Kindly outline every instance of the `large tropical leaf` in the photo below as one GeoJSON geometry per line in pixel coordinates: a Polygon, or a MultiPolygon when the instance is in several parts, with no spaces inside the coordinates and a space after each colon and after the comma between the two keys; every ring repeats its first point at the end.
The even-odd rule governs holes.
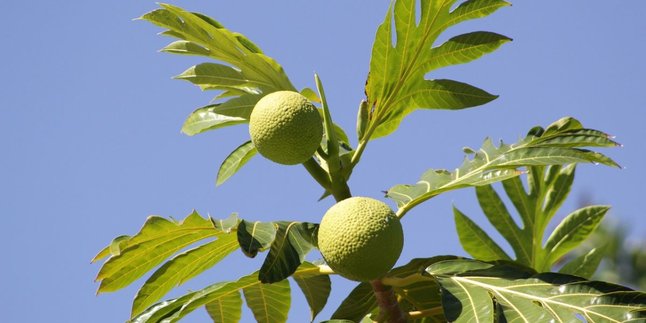
{"type": "Polygon", "coordinates": [[[514,144],[502,144],[495,146],[488,138],[478,151],[467,148],[466,152],[472,154],[472,159],[466,158],[462,165],[453,171],[431,169],[424,173],[418,183],[411,185],[397,185],[388,190],[386,196],[396,201],[399,207],[398,214],[402,216],[415,206],[441,193],[448,191],[466,187],[481,186],[515,177],[523,173],[521,167],[533,166],[556,165],[575,163],[598,163],[618,167],[612,159],[600,153],[584,149],[581,147],[613,147],[618,145],[605,133],[595,130],[583,128],[577,120],[567,117],[556,121],[545,129],[538,127],[533,128],[525,138],[514,144]]]}
{"type": "MultiPolygon", "coordinates": [[[[178,39],[161,50],[171,53],[203,56],[217,61],[198,64],[187,69],[175,78],[189,81],[204,90],[220,90],[219,99],[229,99],[221,105],[242,109],[246,106],[239,101],[256,103],[262,95],[279,90],[295,90],[281,66],[272,58],[262,53],[258,46],[242,35],[226,29],[216,20],[198,13],[193,13],[169,4],[160,4],[161,8],[145,14],[140,18],[167,29],[163,34],[178,39]]],[[[195,111],[188,117],[182,129],[188,136],[217,128],[246,122],[248,118],[236,116],[211,108],[203,108],[195,111]]]]}
{"type": "MultiPolygon", "coordinates": [[[[503,181],[503,186],[522,223],[517,223],[501,198],[491,185],[475,187],[478,201],[487,219],[509,244],[514,252],[518,263],[531,267],[539,271],[549,271],[568,253],[581,244],[597,227],[610,207],[606,206],[590,206],[579,209],[566,216],[547,238],[546,231],[550,222],[567,196],[574,178],[574,164],[565,166],[555,165],[547,167],[530,167],[527,181],[531,191],[526,191],[520,178],[513,178],[503,181]]],[[[477,259],[486,261],[511,259],[493,239],[467,216],[455,208],[456,229],[462,245],[469,254],[477,259]]],[[[578,259],[567,270],[589,278],[599,263],[597,255],[578,259]]]]}
{"type": "Polygon", "coordinates": [[[152,275],[138,291],[133,304],[132,314],[138,314],[150,305],[157,301],[173,288],[181,284],[211,267],[239,248],[235,234],[222,233],[217,236],[217,240],[210,242],[190,250],[173,258],[158,269],[152,275]]]}
{"type": "Polygon", "coordinates": [[[575,276],[553,273],[536,274],[529,269],[510,264],[494,264],[465,259],[440,261],[428,267],[426,272],[435,279],[441,288],[443,309],[447,320],[453,322],[493,322],[495,316],[498,321],[543,322],[580,322],[579,316],[589,323],[600,322],[642,322],[646,317],[646,293],[634,291],[625,287],[597,281],[589,281],[575,276]]]}
{"type": "Polygon", "coordinates": [[[207,238],[216,237],[223,232],[215,227],[212,222],[200,216],[197,212],[192,212],[184,221],[178,222],[155,216],[149,217],[140,231],[135,235],[119,243],[120,249],[118,253],[110,257],[102,266],[95,280],[100,281],[98,293],[115,291],[128,285],[152,269],[177,252],[194,243],[207,238]]]}
{"type": "MultiPolygon", "coordinates": [[[[285,322],[290,304],[290,287],[288,279],[274,284],[264,284],[258,280],[258,272],[243,277],[236,281],[216,283],[198,291],[191,292],[178,298],[160,302],[151,306],[129,321],[133,323],[155,323],[160,322],[169,323],[176,322],[199,307],[207,305],[207,309],[210,315],[222,318],[214,320],[225,322],[230,318],[239,317],[242,302],[238,300],[242,291],[247,305],[258,322],[285,322]]],[[[305,277],[312,277],[317,275],[311,264],[307,264],[295,271],[294,276],[305,277]]]]}
{"type": "Polygon", "coordinates": [[[396,129],[404,116],[418,108],[437,109],[461,109],[481,105],[497,97],[467,84],[449,80],[434,80],[425,78],[426,74],[436,69],[451,65],[466,63],[493,51],[510,39],[504,36],[487,32],[474,32],[457,36],[438,46],[434,46],[438,36],[448,28],[463,21],[486,16],[509,4],[500,0],[475,0],[465,1],[451,12],[456,0],[420,0],[420,13],[416,12],[418,0],[400,0],[395,2],[377,31],[373,47],[370,65],[370,73],[366,86],[366,92],[371,110],[370,123],[367,127],[373,138],[388,135],[396,129]]]}

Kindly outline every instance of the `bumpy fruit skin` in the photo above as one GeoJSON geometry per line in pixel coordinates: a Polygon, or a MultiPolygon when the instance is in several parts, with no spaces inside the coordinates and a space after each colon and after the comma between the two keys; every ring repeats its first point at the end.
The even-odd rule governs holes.
{"type": "Polygon", "coordinates": [[[255,106],[250,116],[249,130],[252,141],[259,153],[268,159],[280,164],[291,165],[303,163],[313,156],[320,144],[323,133],[322,119],[316,107],[305,97],[297,92],[289,91],[277,91],[264,96],[255,106]]]}
{"type": "Polygon", "coordinates": [[[399,219],[386,203],[374,199],[365,197],[354,197],[343,200],[331,207],[325,214],[320,224],[318,234],[318,247],[327,263],[335,272],[346,278],[357,281],[370,281],[381,277],[392,268],[400,256],[403,246],[403,231],[399,219]]]}

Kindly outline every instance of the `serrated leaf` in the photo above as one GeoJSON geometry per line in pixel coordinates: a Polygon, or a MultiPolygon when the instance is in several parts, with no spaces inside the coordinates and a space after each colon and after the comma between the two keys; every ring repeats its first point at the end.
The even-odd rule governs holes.
{"type": "Polygon", "coordinates": [[[559,271],[560,273],[573,275],[586,278],[590,278],[594,274],[603,258],[604,258],[604,248],[594,248],[589,251],[580,255],[566,263],[559,271]]]}
{"type": "Polygon", "coordinates": [[[246,79],[259,83],[268,90],[278,90],[283,89],[294,90],[292,86],[282,69],[273,59],[261,53],[258,47],[241,34],[232,32],[223,27],[220,23],[213,19],[204,15],[188,12],[178,7],[167,4],[160,4],[161,8],[143,15],[141,18],[171,31],[171,35],[186,41],[191,41],[209,50],[209,57],[219,61],[225,62],[240,69],[246,79]]]}
{"type": "Polygon", "coordinates": [[[247,141],[235,149],[232,153],[228,155],[222,163],[219,169],[216,181],[216,187],[222,184],[232,176],[254,156],[256,155],[257,151],[252,141],[247,141]]]}
{"type": "Polygon", "coordinates": [[[215,323],[238,323],[242,315],[242,299],[240,293],[232,293],[205,305],[205,308],[209,316],[213,321],[215,323]]]}
{"type": "Polygon", "coordinates": [[[248,307],[252,311],[257,322],[262,323],[275,323],[286,322],[291,300],[290,286],[288,279],[270,284],[254,284],[243,288],[243,293],[248,307]]]}
{"type": "Polygon", "coordinates": [[[331,319],[342,320],[342,319],[349,320],[353,322],[357,322],[361,320],[377,306],[376,299],[371,286],[370,283],[362,282],[357,285],[343,301],[336,311],[332,314],[331,319]]]}
{"type": "Polygon", "coordinates": [[[512,260],[491,237],[475,223],[455,207],[453,209],[456,228],[461,245],[471,256],[479,260],[487,261],[500,260],[512,260]]]}
{"type": "Polygon", "coordinates": [[[249,257],[254,258],[259,251],[263,251],[270,247],[276,236],[277,226],[272,222],[262,222],[258,221],[252,222],[242,220],[237,229],[237,238],[242,251],[249,257]]]}
{"type": "Polygon", "coordinates": [[[389,10],[384,21],[378,28],[373,47],[370,65],[370,74],[366,87],[369,104],[373,109],[370,120],[370,127],[373,138],[388,135],[396,129],[404,116],[418,108],[441,109],[451,109],[471,107],[486,103],[496,97],[483,91],[459,82],[426,80],[424,75],[434,69],[454,64],[468,62],[494,50],[504,42],[503,38],[484,33],[463,35],[452,39],[443,46],[432,47],[438,36],[449,27],[466,20],[486,16],[499,8],[508,5],[505,1],[467,1],[451,12],[455,0],[444,0],[440,1],[422,0],[419,5],[420,13],[416,13],[416,0],[398,0],[389,10]],[[397,36],[393,47],[393,31],[397,36]]]}
{"type": "Polygon", "coordinates": [[[135,316],[157,301],[173,288],[180,285],[199,274],[210,268],[239,248],[235,234],[230,233],[218,232],[216,240],[187,251],[176,256],[164,264],[151,275],[137,293],[134,300],[132,309],[131,316],[135,316]]]}
{"type": "MultiPolygon", "coordinates": [[[[257,45],[243,35],[224,28],[219,22],[202,14],[189,12],[170,4],[160,4],[161,8],[145,14],[141,18],[161,27],[168,29],[161,34],[181,39],[165,47],[162,51],[179,54],[201,55],[222,63],[202,63],[190,68],[178,77],[190,81],[205,90],[219,90],[224,92],[217,98],[229,98],[223,105],[229,104],[231,108],[239,105],[238,99],[265,95],[272,92],[282,90],[296,91],[279,63],[261,52],[257,45]]],[[[224,117],[220,114],[204,114],[199,108],[185,123],[182,129],[184,133],[191,135],[233,124],[242,123],[243,121],[224,117]]],[[[231,113],[222,115],[231,117],[231,113]]]]}
{"type": "Polygon", "coordinates": [[[575,211],[570,214],[555,228],[553,232],[547,240],[545,244],[545,249],[548,253],[550,262],[554,262],[567,253],[575,248],[589,236],[597,227],[609,209],[609,206],[588,206],[575,211]]]}
{"type": "MultiPolygon", "coordinates": [[[[432,169],[425,172],[418,183],[413,185],[398,185],[393,187],[388,191],[386,196],[396,201],[399,207],[398,213],[400,217],[413,207],[441,193],[460,188],[485,185],[515,177],[522,173],[518,168],[525,166],[539,166],[586,162],[603,164],[611,166],[618,166],[613,160],[603,154],[578,148],[588,146],[592,143],[586,139],[576,142],[570,142],[570,146],[564,148],[557,143],[553,146],[543,144],[538,133],[533,133],[516,143],[510,145],[502,143],[497,147],[487,138],[482,147],[473,155],[472,159],[465,159],[462,165],[453,172],[432,169]]],[[[567,138],[571,136],[572,128],[563,130],[553,130],[547,134],[553,138],[567,138]]],[[[571,118],[563,118],[555,123],[571,120],[577,121],[571,118]]]]}
{"type": "Polygon", "coordinates": [[[554,273],[532,274],[530,270],[522,271],[517,265],[501,264],[490,264],[472,260],[461,259],[444,261],[429,266],[427,272],[438,281],[443,290],[443,306],[447,320],[454,322],[492,322],[495,315],[502,315],[506,321],[545,322],[553,320],[559,322],[572,322],[578,314],[588,322],[624,322],[631,320],[646,318],[643,308],[646,304],[646,293],[633,291],[624,287],[601,282],[588,281],[578,277],[554,273]]]}
{"type": "Polygon", "coordinates": [[[295,222],[279,221],[274,223],[277,227],[275,237],[271,245],[269,252],[262,265],[259,274],[259,279],[264,283],[271,283],[278,282],[287,278],[294,273],[303,261],[305,256],[315,245],[313,235],[318,226],[317,224],[302,222],[295,222]]]}
{"type": "Polygon", "coordinates": [[[216,236],[218,232],[209,220],[201,217],[197,212],[193,212],[180,223],[154,216],[149,217],[140,231],[130,239],[123,243],[121,253],[111,257],[104,263],[97,276],[96,280],[101,282],[98,292],[104,292],[115,291],[128,285],[178,251],[200,240],[216,236]]]}
{"type": "Polygon", "coordinates": [[[319,314],[326,304],[331,291],[331,281],[329,275],[325,274],[321,274],[319,268],[313,264],[304,261],[299,268],[299,274],[293,276],[293,278],[303,293],[307,301],[310,308],[310,321],[314,321],[315,317],[319,314]]]}

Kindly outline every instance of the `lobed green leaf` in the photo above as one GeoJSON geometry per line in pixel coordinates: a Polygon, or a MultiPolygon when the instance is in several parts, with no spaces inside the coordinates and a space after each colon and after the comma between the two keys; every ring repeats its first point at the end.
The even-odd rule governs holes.
{"type": "MultiPolygon", "coordinates": [[[[204,90],[218,90],[223,92],[218,98],[230,98],[221,104],[230,109],[245,109],[246,104],[240,104],[240,100],[257,102],[262,95],[281,90],[295,90],[281,66],[273,59],[263,54],[259,47],[243,35],[226,29],[214,19],[198,13],[193,13],[169,4],[160,4],[161,8],[145,14],[140,18],[167,29],[162,34],[180,39],[163,48],[164,52],[179,54],[204,56],[224,64],[207,62],[193,66],[177,77],[194,83],[204,90]]],[[[192,135],[226,126],[243,123],[243,120],[231,119],[232,114],[222,114],[212,111],[206,114],[204,109],[198,109],[188,118],[182,129],[185,134],[192,135]]]]}
{"type": "Polygon", "coordinates": [[[126,286],[134,281],[175,253],[196,242],[204,239],[217,236],[219,232],[208,219],[202,218],[197,212],[193,212],[181,222],[177,222],[154,216],[149,217],[139,233],[127,240],[120,243],[121,249],[119,254],[112,256],[103,264],[96,278],[100,283],[98,293],[115,291],[126,286]]]}
{"type": "Polygon", "coordinates": [[[646,304],[646,293],[633,291],[624,287],[601,282],[588,281],[578,277],[554,273],[533,274],[530,270],[524,270],[516,265],[502,264],[490,264],[472,260],[461,259],[439,262],[428,267],[427,273],[436,279],[442,288],[444,310],[447,320],[455,322],[493,321],[494,317],[503,317],[506,321],[543,322],[549,321],[566,322],[577,321],[575,314],[579,315],[589,322],[627,322],[646,318],[646,313],[642,310],[646,304]]]}
{"type": "MultiPolygon", "coordinates": [[[[285,280],[276,284],[263,284],[258,279],[258,272],[242,277],[236,281],[215,283],[203,289],[191,292],[181,297],[156,303],[129,321],[133,323],[149,323],[158,322],[173,323],[178,321],[199,307],[208,305],[208,312],[212,315],[223,318],[223,322],[239,316],[241,311],[240,292],[244,293],[247,305],[252,311],[259,322],[282,322],[286,321],[290,300],[289,280],[285,280]]],[[[310,277],[315,275],[311,266],[305,265],[295,272],[294,276],[310,277]]]]}
{"type": "MultiPolygon", "coordinates": [[[[465,159],[462,165],[453,172],[445,170],[430,170],[424,173],[419,182],[413,185],[397,185],[388,190],[386,196],[396,201],[399,207],[398,213],[401,217],[414,206],[444,192],[465,187],[481,186],[512,178],[522,173],[519,168],[525,166],[536,166],[557,165],[586,162],[591,163],[598,163],[618,167],[617,163],[603,154],[578,148],[599,143],[582,137],[580,141],[570,141],[569,147],[564,147],[559,144],[548,145],[541,141],[541,135],[547,135],[553,138],[571,138],[572,128],[562,128],[556,129],[551,125],[550,131],[543,131],[531,132],[528,136],[516,143],[510,145],[502,143],[497,148],[488,138],[477,152],[469,148],[467,152],[473,155],[472,159],[465,159]]],[[[581,124],[573,118],[563,118],[553,124],[570,123],[581,124]]],[[[613,141],[609,146],[616,146],[613,141]]]]}
{"type": "Polygon", "coordinates": [[[153,273],[146,281],[136,294],[133,304],[131,316],[135,316],[157,301],[173,288],[180,285],[211,267],[239,248],[235,234],[227,233],[222,233],[217,235],[217,240],[205,244],[178,255],[168,261],[153,273]]]}
{"type": "Polygon", "coordinates": [[[416,12],[417,0],[399,0],[394,3],[389,10],[384,21],[378,28],[373,47],[370,65],[370,73],[366,87],[369,107],[372,107],[369,128],[373,138],[384,136],[393,132],[406,115],[418,108],[437,109],[459,109],[481,105],[497,98],[491,94],[466,84],[447,80],[426,80],[425,75],[432,70],[451,65],[469,62],[495,50],[510,39],[497,34],[482,32],[478,32],[457,36],[440,46],[432,47],[438,36],[449,27],[466,20],[483,17],[508,4],[503,1],[466,1],[452,11],[450,11],[456,0],[444,0],[438,1],[424,0],[420,1],[420,13],[416,12]],[[395,44],[393,47],[393,32],[395,36],[395,44]]]}

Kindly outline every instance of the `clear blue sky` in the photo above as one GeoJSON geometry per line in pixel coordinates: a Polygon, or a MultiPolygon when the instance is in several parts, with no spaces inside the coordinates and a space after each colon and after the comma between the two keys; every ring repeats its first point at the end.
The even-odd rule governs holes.
{"type": "MultiPolygon", "coordinates": [[[[135,233],[150,214],[182,218],[194,208],[219,219],[234,211],[249,220],[304,220],[316,222],[333,201],[316,202],[321,191],[300,166],[279,166],[257,157],[221,188],[213,183],[218,166],[230,151],[249,137],[245,125],[193,137],[178,132],[184,119],[194,108],[207,104],[213,94],[200,92],[195,86],[170,78],[201,59],[157,53],[170,39],[155,35],[160,29],[134,18],[157,7],[154,1],[3,1],[0,6],[3,16],[0,22],[0,208],[3,254],[0,270],[0,300],[3,322],[122,322],[127,318],[134,293],[141,282],[116,293],[94,296],[97,286],[93,281],[99,266],[88,261],[116,235],[135,233]]],[[[641,0],[609,1],[519,1],[486,19],[470,22],[446,35],[475,30],[495,31],[514,38],[513,42],[476,63],[446,69],[435,75],[477,85],[501,97],[487,106],[459,112],[418,111],[393,136],[372,142],[351,181],[354,194],[381,198],[381,191],[400,183],[414,183],[427,168],[452,168],[460,164],[463,146],[478,147],[485,137],[515,141],[534,125],[545,125],[565,115],[575,116],[587,126],[612,133],[626,147],[605,151],[627,169],[620,170],[590,165],[580,166],[570,202],[563,207],[561,217],[574,209],[579,199],[588,195],[594,202],[614,205],[610,216],[630,225],[632,237],[646,236],[643,212],[645,174],[643,141],[646,136],[646,63],[643,58],[646,47],[646,2],[641,0]]],[[[171,2],[213,16],[229,28],[245,34],[283,65],[297,87],[313,86],[313,72],[318,71],[324,82],[335,120],[352,132],[357,105],[362,97],[373,36],[386,11],[389,1],[214,1],[171,2]]],[[[405,218],[406,246],[400,261],[441,254],[462,254],[452,224],[452,203],[484,224],[471,189],[442,196],[414,210],[405,218]]],[[[218,266],[180,288],[168,297],[255,270],[260,264],[237,253],[218,266]]],[[[308,313],[300,292],[294,290],[290,322],[304,322],[308,313]]],[[[335,279],[335,290],[320,320],[329,316],[351,285],[335,279]]],[[[199,311],[186,322],[206,322],[204,311],[199,311]]]]}

